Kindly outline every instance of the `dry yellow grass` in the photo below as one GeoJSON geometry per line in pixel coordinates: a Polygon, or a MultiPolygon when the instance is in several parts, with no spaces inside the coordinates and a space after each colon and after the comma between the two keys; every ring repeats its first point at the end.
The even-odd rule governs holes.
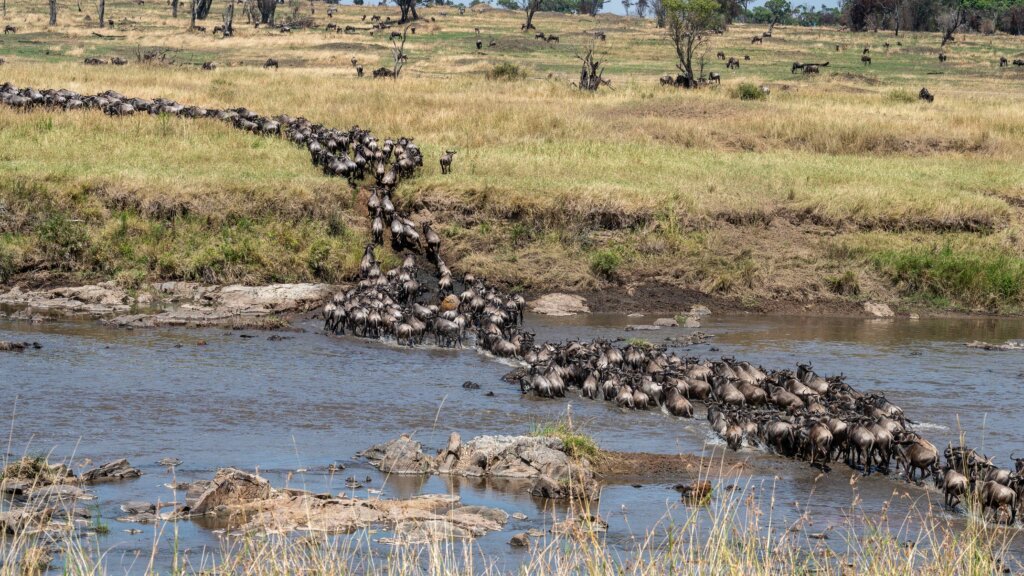
{"type": "MultiPolygon", "coordinates": [[[[834,258],[836,243],[899,251],[925,243],[942,248],[949,232],[969,233],[954,243],[971,255],[1020,253],[1021,207],[1024,191],[1024,95],[1018,88],[1022,72],[995,68],[997,56],[1024,50],[1021,40],[1005,36],[964,36],[945,65],[938,64],[935,34],[902,34],[900,48],[891,37],[783,27],[764,47],[748,44],[756,28],[738,25],[713,40],[708,69],[722,71],[714,52],[750,56],[738,72],[725,72],[722,87],[686,92],[658,86],[656,76],[672,71],[671,48],[652,23],[609,15],[592,18],[542,14],[539,28],[560,34],[563,43],[550,46],[517,31],[520,15],[490,9],[458,16],[454,9],[431,8],[408,44],[410,61],[399,82],[356,79],[348,60],[357,56],[369,69],[388,60],[390,43],[380,36],[301,30],[286,34],[238,25],[239,37],[224,40],[185,31],[187,19],[171,20],[165,6],[115,2],[107,6],[124,38],[98,39],[73,8],[65,7],[60,27],[48,31],[42,7],[13,0],[10,20],[23,30],[0,45],[13,50],[2,76],[18,85],[56,86],[91,92],[110,88],[145,97],[163,96],[210,106],[246,106],[264,112],[297,114],[340,128],[357,123],[382,134],[415,136],[429,160],[422,174],[400,190],[408,206],[428,207],[447,228],[459,267],[478,266],[490,277],[526,288],[593,288],[606,282],[587,266],[596,250],[621,252],[620,281],[651,279],[710,290],[755,302],[772,296],[816,300],[847,298],[828,293],[824,276],[852,271],[862,279],[862,297],[917,297],[943,305],[992,307],[986,295],[924,294],[906,289],[866,251],[854,258],[834,258]],[[607,31],[608,41],[597,45],[616,90],[582,96],[568,85],[576,73],[574,55],[596,28],[607,31]],[[84,67],[84,55],[133,57],[135,49],[173,48],[174,66],[84,67]],[[483,72],[506,60],[525,67],[529,79],[512,82],[487,81],[483,72]],[[741,81],[772,86],[768,100],[744,102],[731,95],[741,81]],[[791,74],[789,62],[832,60],[819,78],[791,74]],[[452,176],[441,176],[435,160],[447,148],[459,149],[452,176]],[[924,85],[938,96],[931,105],[900,97],[924,85]],[[498,46],[478,54],[473,45],[476,26],[498,46]],[[744,253],[752,263],[739,282],[729,265],[744,253]],[[860,46],[873,46],[873,68],[860,65],[860,46]],[[255,67],[270,55],[282,61],[281,71],[255,67]],[[213,73],[196,69],[206,59],[221,64],[213,73]]],[[[4,176],[24,182],[59,182],[60,190],[101,189],[142,206],[189,202],[216,219],[232,210],[268,218],[275,208],[314,227],[330,209],[312,207],[334,202],[356,226],[332,248],[337,279],[352,271],[352,256],[364,237],[343,185],[319,176],[300,151],[280,142],[259,142],[212,123],[142,118],[125,121],[0,110],[4,176]]],[[[295,261],[268,275],[262,271],[276,256],[231,272],[216,269],[214,276],[259,281],[272,277],[307,278],[319,274],[295,261]]],[[[317,22],[358,25],[363,13],[397,16],[395,9],[344,7],[329,21],[323,4],[316,4],[317,22]]],[[[130,267],[143,274],[203,276],[203,266],[157,266],[149,256],[130,267]]],[[[996,297],[996,309],[1012,310],[1024,303],[1023,277],[1016,289],[996,297]]],[[[111,219],[111,203],[99,193],[95,219],[111,219]]],[[[290,4],[278,11],[279,22],[292,14],[290,4]]]]}

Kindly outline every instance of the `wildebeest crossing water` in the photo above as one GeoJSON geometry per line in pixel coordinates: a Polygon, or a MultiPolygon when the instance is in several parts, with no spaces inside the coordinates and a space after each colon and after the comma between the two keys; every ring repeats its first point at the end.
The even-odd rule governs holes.
{"type": "Polygon", "coordinates": [[[283,137],[308,149],[312,163],[329,175],[369,188],[367,205],[372,242],[366,247],[357,284],[336,296],[323,308],[325,327],[330,332],[377,339],[392,338],[404,346],[423,345],[429,336],[437,347],[462,347],[472,335],[478,347],[497,356],[520,359],[525,365],[508,376],[524,392],[547,398],[563,397],[571,391],[592,399],[601,398],[632,410],[662,409],[677,417],[692,418],[695,403],[704,404],[711,429],[733,449],[753,444],[824,468],[839,460],[868,474],[901,469],[910,481],[932,477],[945,492],[947,504],[955,505],[974,488],[983,506],[994,515],[1004,512],[1011,523],[1024,494],[1024,475],[1020,461],[1016,470],[999,469],[991,459],[970,448],[950,445],[941,451],[914,430],[913,422],[883,395],[860,393],[841,376],[823,377],[806,364],[792,369],[765,369],[731,357],[713,361],[681,357],[656,346],[599,341],[534,344],[534,335],[522,328],[525,300],[519,295],[505,293],[469,272],[457,279],[442,257],[442,240],[428,222],[419,226],[393,204],[394,192],[402,180],[412,177],[425,160],[418,146],[408,137],[381,140],[366,129],[337,130],[287,115],[263,116],[244,108],[218,110],[180,104],[171,100],[132,98],[110,91],[87,97],[68,90],[37,90],[0,84],[0,101],[13,108],[96,109],[114,117],[144,113],[216,119],[253,134],[283,137]],[[399,268],[383,271],[374,248],[384,242],[385,230],[390,232],[391,249],[405,257],[399,268]]]}

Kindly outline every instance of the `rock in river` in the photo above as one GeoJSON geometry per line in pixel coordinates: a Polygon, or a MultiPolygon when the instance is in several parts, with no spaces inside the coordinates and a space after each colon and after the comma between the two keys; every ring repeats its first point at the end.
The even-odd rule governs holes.
{"type": "Polygon", "coordinates": [[[120,459],[115,461],[104,464],[98,468],[86,471],[81,476],[82,481],[88,483],[93,483],[131,479],[140,477],[142,473],[139,469],[132,467],[129,463],[127,459],[120,459]]]}
{"type": "Polygon", "coordinates": [[[543,296],[529,303],[530,308],[536,313],[554,316],[566,316],[591,312],[583,296],[561,293],[552,293],[543,296]]]}
{"type": "Polygon", "coordinates": [[[430,458],[423,454],[421,444],[413,440],[408,435],[402,435],[401,437],[383,444],[374,446],[359,454],[367,459],[382,472],[396,474],[428,474],[434,470],[434,461],[430,458]]]}

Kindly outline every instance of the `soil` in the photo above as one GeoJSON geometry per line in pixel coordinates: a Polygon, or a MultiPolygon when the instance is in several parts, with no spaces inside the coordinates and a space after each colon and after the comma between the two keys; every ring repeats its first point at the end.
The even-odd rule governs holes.
{"type": "Polygon", "coordinates": [[[742,472],[747,466],[744,461],[730,462],[727,466],[699,456],[688,454],[669,455],[664,454],[603,451],[596,465],[596,471],[600,476],[603,483],[610,484],[627,484],[635,482],[652,483],[677,483],[728,475],[742,472]]]}

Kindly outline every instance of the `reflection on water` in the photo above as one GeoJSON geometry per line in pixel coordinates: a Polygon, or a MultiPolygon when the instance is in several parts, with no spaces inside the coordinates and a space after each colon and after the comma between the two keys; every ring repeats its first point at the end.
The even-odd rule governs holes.
{"type": "MultiPolygon", "coordinates": [[[[140,480],[96,488],[105,518],[117,517],[119,504],[130,500],[169,501],[176,495],[163,486],[173,478],[155,461],[173,455],[185,461],[176,471],[178,481],[212,477],[215,468],[227,465],[260,470],[276,485],[346,492],[344,478],[372,476],[369,487],[400,498],[422,493],[459,493],[467,503],[492,505],[530,517],[480,541],[480,549],[513,566],[519,556],[505,545],[511,531],[550,525],[550,513],[522,484],[466,479],[395,477],[386,479],[354,456],[357,451],[402,433],[413,433],[430,451],[443,447],[451,430],[463,435],[526,433],[535,422],[558,418],[571,403],[573,415],[605,448],[628,451],[713,453],[704,420],[678,420],[657,412],[623,412],[606,403],[582,399],[544,400],[520,395],[518,388],[499,379],[510,367],[471,351],[411,350],[352,339],[319,336],[315,322],[302,323],[305,332],[283,332],[284,340],[268,341],[270,333],[203,329],[114,330],[89,323],[25,324],[0,322],[0,339],[40,341],[44,349],[0,356],[0,410],[13,423],[12,454],[52,452],[55,457],[98,462],[125,456],[147,473],[140,480]],[[325,471],[329,462],[342,462],[349,468],[332,475],[325,471]],[[480,391],[461,388],[465,380],[482,383],[480,391]],[[287,475],[304,467],[309,473],[287,475]]],[[[708,358],[727,354],[775,369],[810,361],[821,374],[843,373],[860,390],[884,391],[937,446],[956,439],[960,430],[1004,466],[1024,435],[1017,422],[1024,414],[1016,393],[1024,382],[1024,353],[971,350],[962,345],[971,340],[1001,341],[1024,337],[1024,319],[955,319],[881,322],[860,319],[737,316],[708,318],[703,328],[716,338],[683,352],[708,358]]],[[[879,476],[860,480],[852,488],[849,470],[839,465],[824,479],[807,466],[755,451],[726,456],[727,460],[746,460],[751,484],[778,497],[780,521],[791,521],[810,509],[819,529],[843,523],[855,489],[869,510],[891,499],[891,515],[926,492],[879,476]]],[[[627,546],[649,528],[689,512],[668,484],[606,487],[599,507],[610,524],[608,542],[627,546]]],[[[689,331],[625,332],[626,324],[650,323],[652,318],[593,315],[558,319],[529,316],[526,323],[544,340],[641,337],[657,342],[689,331]]],[[[104,543],[120,551],[107,559],[116,563],[152,546],[152,526],[133,536],[121,531],[129,526],[113,522],[104,543]]],[[[201,525],[184,523],[178,535],[194,549],[218,545],[215,535],[201,525]]]]}

